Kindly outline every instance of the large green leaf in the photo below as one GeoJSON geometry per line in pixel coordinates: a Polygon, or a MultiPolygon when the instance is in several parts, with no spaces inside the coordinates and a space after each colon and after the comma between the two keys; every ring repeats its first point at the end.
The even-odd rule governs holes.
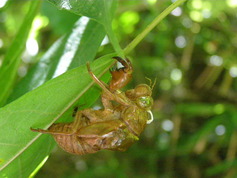
{"type": "MultiPolygon", "coordinates": [[[[12,101],[29,91],[35,88],[54,77],[57,70],[61,66],[67,62],[67,65],[63,70],[71,69],[86,63],[88,61],[92,61],[98,49],[105,34],[103,29],[100,24],[85,17],[82,17],[75,25],[71,32],[57,41],[40,60],[30,71],[22,81],[18,84],[11,97],[11,101],[12,101]]],[[[28,147],[22,152],[10,161],[9,165],[2,170],[2,175],[7,175],[9,177],[13,177],[17,175],[21,175],[23,177],[27,177],[50,152],[55,143],[50,136],[46,135],[40,137],[36,140],[28,147]],[[44,146],[42,149],[42,144],[44,146]]],[[[98,98],[100,91],[98,88],[93,87],[87,92],[81,98],[80,102],[86,102],[86,106],[90,105],[98,98]],[[91,89],[93,93],[88,100],[87,95],[92,92],[90,91],[91,89]]],[[[73,107],[69,109],[63,116],[64,120],[68,120],[72,119],[71,115],[73,107]]],[[[25,124],[28,122],[21,122],[21,128],[25,124]]],[[[40,98],[43,100],[38,102],[40,103],[44,102],[44,98],[40,98]]],[[[18,135],[18,137],[24,137],[24,135],[18,135]]],[[[108,74],[107,77],[105,81],[108,81],[108,74]]],[[[10,124],[7,126],[10,127],[10,124]]]]}
{"type": "Polygon", "coordinates": [[[39,86],[47,81],[51,79],[56,75],[58,75],[66,70],[74,68],[93,60],[100,45],[105,35],[105,33],[101,25],[94,21],[90,20],[86,17],[81,17],[76,23],[73,29],[68,34],[61,38],[51,46],[51,47],[40,60],[27,74],[18,84],[15,88],[8,102],[10,102],[21,96],[27,92],[39,86]]]}
{"type": "Polygon", "coordinates": [[[25,47],[25,43],[27,39],[29,31],[30,31],[32,22],[34,18],[38,11],[40,4],[41,1],[32,1],[30,6],[29,8],[29,12],[27,13],[25,18],[15,38],[7,52],[3,61],[2,67],[0,69],[0,107],[3,106],[7,99],[10,94],[13,84],[14,84],[17,71],[19,64],[21,60],[21,54],[25,47]]]}
{"type": "MultiPolygon", "coordinates": [[[[1,159],[0,167],[1,173],[7,175],[11,173],[5,170],[12,164],[16,164],[15,162],[20,155],[25,152],[28,152],[27,158],[33,161],[37,152],[27,151],[36,141],[40,137],[41,133],[34,133],[30,131],[30,127],[37,128],[47,128],[59,118],[69,108],[89,89],[93,82],[86,69],[85,65],[71,70],[47,82],[34,90],[29,92],[13,102],[0,109],[0,143],[1,147],[0,152],[0,161],[1,159]]],[[[99,76],[106,72],[113,62],[111,58],[113,55],[109,55],[95,61],[91,66],[92,69],[97,76],[99,76]]],[[[44,146],[43,143],[41,146],[42,150],[44,146]]],[[[42,156],[48,155],[46,154],[42,156]]]]}
{"type": "Polygon", "coordinates": [[[71,12],[76,14],[86,16],[95,20],[103,25],[115,50],[120,56],[124,57],[124,54],[112,29],[112,21],[114,13],[116,8],[117,0],[91,0],[87,1],[83,0],[77,1],[79,0],[47,0],[57,6],[59,9],[63,9],[71,12]]]}

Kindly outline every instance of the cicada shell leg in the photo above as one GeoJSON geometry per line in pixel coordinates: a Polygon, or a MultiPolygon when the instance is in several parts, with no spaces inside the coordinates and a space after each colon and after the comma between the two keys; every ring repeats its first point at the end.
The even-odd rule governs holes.
{"type": "MultiPolygon", "coordinates": [[[[88,71],[92,78],[95,82],[96,83],[101,87],[103,91],[102,98],[102,102],[105,109],[108,109],[113,110],[113,105],[111,102],[111,101],[115,101],[123,105],[127,105],[130,103],[127,100],[126,96],[123,96],[119,94],[122,93],[118,90],[117,92],[117,89],[115,90],[111,90],[111,88],[106,85],[108,84],[105,84],[97,78],[91,70],[90,67],[89,63],[87,63],[87,67],[88,71]]],[[[122,74],[127,72],[127,74],[130,74],[132,68],[130,65],[130,60],[127,65],[124,66],[130,66],[128,71],[127,71],[127,67],[126,67],[122,69],[118,69],[117,72],[122,73],[122,74]],[[129,70],[130,72],[128,72],[129,70]]],[[[129,79],[124,79],[122,76],[124,75],[120,75],[119,77],[119,81],[117,81],[119,84],[120,80],[124,81],[123,80],[127,81],[125,82],[122,82],[122,86],[125,86],[125,83],[126,83],[131,80],[130,79],[131,78],[127,76],[129,75],[126,75],[129,79]]],[[[122,88],[118,85],[114,83],[116,82],[110,81],[117,86],[115,87],[117,88],[122,88]]],[[[112,73],[112,78],[115,77],[115,73],[112,73]]],[[[116,76],[117,78],[117,75],[116,76]]]]}
{"type": "Polygon", "coordinates": [[[29,128],[32,130],[30,131],[44,133],[45,134],[60,135],[71,135],[74,133],[69,133],[61,131],[47,130],[41,129],[37,129],[29,128]]]}
{"type": "Polygon", "coordinates": [[[109,86],[111,92],[112,91],[118,90],[122,88],[128,84],[132,78],[132,76],[133,68],[131,63],[129,59],[123,59],[119,57],[112,57],[115,59],[123,65],[124,67],[114,70],[110,70],[111,76],[112,74],[112,79],[109,86]]]}
{"type": "Polygon", "coordinates": [[[102,88],[104,92],[105,92],[111,97],[113,97],[114,94],[109,90],[107,84],[106,84],[98,79],[91,70],[89,63],[87,63],[87,67],[88,71],[92,78],[95,82],[96,83],[102,88]]]}
{"type": "Polygon", "coordinates": [[[72,132],[75,133],[82,127],[87,125],[82,115],[82,111],[77,111],[76,115],[75,116],[74,122],[70,124],[72,132]]]}

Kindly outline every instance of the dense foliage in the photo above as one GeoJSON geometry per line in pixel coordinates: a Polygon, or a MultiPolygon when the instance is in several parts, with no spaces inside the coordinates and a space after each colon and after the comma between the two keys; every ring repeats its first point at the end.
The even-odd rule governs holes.
{"type": "Polygon", "coordinates": [[[109,81],[109,75],[108,70],[112,63],[111,57],[116,54],[123,56],[123,49],[141,34],[162,11],[172,4],[172,0],[146,0],[142,1],[130,0],[106,1],[95,0],[77,4],[75,0],[21,1],[0,1],[0,137],[0,168],[4,167],[0,175],[12,177],[19,175],[26,177],[32,174],[41,161],[50,154],[47,161],[35,176],[38,177],[193,177],[231,177],[237,175],[236,169],[237,165],[236,153],[237,149],[237,112],[236,108],[237,94],[237,64],[236,57],[237,39],[236,32],[237,0],[220,1],[206,0],[189,0],[175,9],[166,17],[133,48],[126,48],[125,53],[132,61],[134,68],[133,80],[127,88],[132,88],[138,84],[151,82],[147,78],[156,83],[153,92],[154,103],[153,112],[155,119],[153,123],[147,127],[139,141],[125,152],[101,151],[95,154],[80,156],[69,155],[58,148],[50,136],[46,135],[41,136],[31,132],[29,128],[34,127],[46,128],[54,122],[71,121],[71,116],[74,106],[80,106],[81,109],[100,105],[98,98],[101,90],[95,86],[91,88],[92,83],[84,65],[87,61],[91,62],[96,59],[92,64],[93,71],[98,75],[104,74],[103,81],[109,81]]]}

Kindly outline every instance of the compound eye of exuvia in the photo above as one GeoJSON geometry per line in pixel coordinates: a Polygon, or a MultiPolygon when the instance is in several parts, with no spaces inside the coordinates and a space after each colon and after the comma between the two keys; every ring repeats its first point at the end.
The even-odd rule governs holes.
{"type": "Polygon", "coordinates": [[[145,97],[140,97],[139,100],[139,105],[142,107],[147,107],[151,106],[152,102],[152,98],[148,96],[143,96],[145,97]]]}

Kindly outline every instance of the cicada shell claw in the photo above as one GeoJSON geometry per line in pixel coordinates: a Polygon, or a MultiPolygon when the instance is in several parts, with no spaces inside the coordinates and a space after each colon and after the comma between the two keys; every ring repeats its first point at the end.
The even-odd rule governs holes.
{"type": "Polygon", "coordinates": [[[114,70],[110,71],[111,75],[112,75],[112,79],[109,86],[110,90],[113,91],[118,90],[122,88],[128,84],[132,78],[132,74],[133,70],[131,63],[129,59],[123,59],[119,57],[112,57],[115,59],[123,65],[124,67],[114,70]]]}

